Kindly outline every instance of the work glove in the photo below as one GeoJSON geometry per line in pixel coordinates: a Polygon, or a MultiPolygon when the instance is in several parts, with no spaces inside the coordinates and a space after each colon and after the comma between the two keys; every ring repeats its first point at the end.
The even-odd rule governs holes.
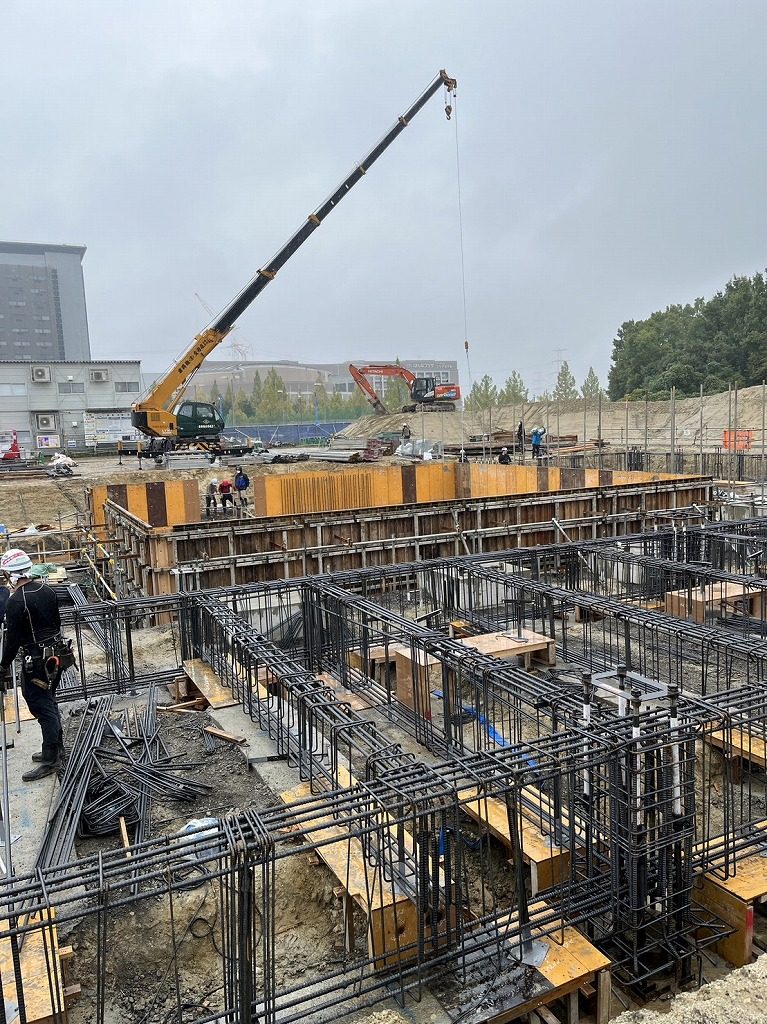
{"type": "Polygon", "coordinates": [[[10,668],[0,666],[0,693],[4,693],[11,689],[13,684],[12,676],[10,668]]]}

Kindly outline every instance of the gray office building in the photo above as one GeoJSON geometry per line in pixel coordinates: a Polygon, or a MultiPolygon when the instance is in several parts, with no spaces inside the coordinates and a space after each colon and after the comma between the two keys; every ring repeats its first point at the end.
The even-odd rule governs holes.
{"type": "Polygon", "coordinates": [[[0,360],[42,361],[63,360],[90,361],[90,350],[82,262],[86,246],[9,242],[0,242],[0,360]]]}

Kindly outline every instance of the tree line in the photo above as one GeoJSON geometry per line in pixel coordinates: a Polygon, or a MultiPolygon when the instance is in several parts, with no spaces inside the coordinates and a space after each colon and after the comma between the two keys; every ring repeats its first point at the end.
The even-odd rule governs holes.
{"type": "Polygon", "coordinates": [[[595,370],[591,366],[584,380],[579,388],[567,361],[562,361],[554,388],[532,396],[521,375],[515,370],[499,388],[494,382],[491,376],[486,374],[479,380],[474,382],[465,400],[466,411],[478,411],[498,407],[519,405],[534,401],[575,401],[584,399],[595,400],[605,394],[595,370]]]}
{"type": "MultiPolygon", "coordinates": [[[[229,378],[221,386],[216,378],[208,391],[200,386],[195,387],[196,398],[214,403],[230,424],[253,425],[286,422],[319,422],[357,418],[371,412],[370,404],[358,388],[347,395],[327,390],[320,377],[302,395],[291,395],[282,376],[271,367],[262,379],[259,371],[255,372],[250,390],[238,386],[229,378]]],[[[604,393],[595,371],[591,368],[579,389],[567,362],[563,360],[553,390],[532,398],[520,374],[515,370],[499,389],[488,374],[474,383],[465,399],[465,408],[470,411],[520,404],[536,400],[571,401],[586,398],[595,399],[604,393]]],[[[392,413],[397,412],[410,401],[408,388],[402,380],[392,379],[388,384],[384,402],[392,413]]]]}
{"type": "Polygon", "coordinates": [[[698,298],[692,304],[670,306],[639,321],[629,321],[622,324],[613,343],[612,362],[608,378],[610,399],[665,399],[674,386],[680,397],[698,395],[701,387],[706,394],[725,391],[730,384],[741,387],[757,385],[767,378],[767,281],[764,274],[758,273],[751,277],[735,277],[709,300],[698,298]]]}
{"type": "Polygon", "coordinates": [[[317,422],[351,419],[364,415],[370,410],[369,404],[358,388],[347,396],[327,390],[320,378],[312,385],[307,384],[305,392],[299,395],[290,394],[283,378],[273,367],[263,376],[256,370],[250,390],[235,385],[231,378],[221,383],[215,378],[208,391],[197,385],[195,397],[211,402],[221,410],[228,423],[235,425],[253,425],[286,422],[317,422]]]}

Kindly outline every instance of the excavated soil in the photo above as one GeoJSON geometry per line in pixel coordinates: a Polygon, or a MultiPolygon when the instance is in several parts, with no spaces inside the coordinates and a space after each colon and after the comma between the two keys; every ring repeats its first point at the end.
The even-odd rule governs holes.
{"type": "MultiPolygon", "coordinates": [[[[454,444],[491,430],[506,430],[514,432],[521,417],[528,432],[537,425],[545,426],[549,434],[577,435],[580,441],[597,438],[599,426],[598,402],[581,400],[572,402],[533,402],[498,408],[482,413],[423,413],[364,417],[348,426],[342,433],[350,437],[368,437],[382,431],[399,433],[406,419],[415,437],[454,444]]],[[[722,445],[722,430],[732,428],[753,430],[757,439],[761,438],[762,410],[762,387],[758,386],[738,391],[737,411],[727,392],[703,398],[704,449],[722,445]]],[[[697,450],[700,437],[700,398],[677,399],[675,406],[676,441],[678,450],[690,447],[697,450]]],[[[669,401],[647,403],[648,440],[651,447],[668,446],[671,428],[671,410],[669,401]]],[[[605,401],[601,405],[601,437],[612,444],[624,444],[627,403],[605,401]]],[[[630,402],[628,406],[630,443],[643,446],[645,433],[645,402],[630,402]]]]}
{"type": "Polygon", "coordinates": [[[680,994],[669,1003],[667,1009],[659,1011],[646,1009],[628,1011],[615,1018],[614,1024],[763,1024],[767,1019],[767,1006],[765,1002],[765,987],[767,983],[767,956],[762,955],[754,963],[734,971],[694,992],[680,994]]]}

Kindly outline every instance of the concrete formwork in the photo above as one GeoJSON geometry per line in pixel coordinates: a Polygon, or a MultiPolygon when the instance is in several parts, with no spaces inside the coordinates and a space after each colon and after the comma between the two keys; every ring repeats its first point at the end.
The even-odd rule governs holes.
{"type": "MultiPolygon", "coordinates": [[[[505,550],[512,547],[546,544],[562,539],[561,526],[571,540],[587,540],[607,535],[638,532],[653,524],[656,513],[708,503],[711,496],[711,481],[703,478],[644,479],[648,474],[638,474],[636,483],[627,481],[634,474],[619,474],[620,483],[609,484],[613,474],[601,473],[596,487],[448,501],[435,501],[378,508],[296,514],[258,519],[231,518],[169,526],[152,526],[113,500],[104,503],[104,530],[125,564],[126,592],[154,596],[173,593],[180,587],[194,589],[259,582],[382,565],[505,550]]],[[[492,470],[504,467],[460,467],[492,470]]]]}

